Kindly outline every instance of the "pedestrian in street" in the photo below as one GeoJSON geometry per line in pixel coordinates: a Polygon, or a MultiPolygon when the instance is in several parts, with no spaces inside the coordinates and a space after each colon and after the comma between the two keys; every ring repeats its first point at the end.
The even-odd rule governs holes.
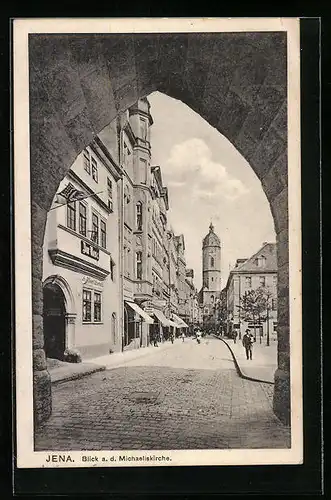
{"type": "Polygon", "coordinates": [[[185,335],[184,330],[181,335],[182,340],[184,343],[185,339],[185,335]]]}
{"type": "Polygon", "coordinates": [[[243,337],[242,342],[246,352],[246,356],[247,360],[252,360],[252,350],[254,339],[253,341],[253,336],[250,334],[249,329],[246,329],[246,332],[243,337]]]}
{"type": "Polygon", "coordinates": [[[158,347],[158,337],[156,332],[154,330],[152,338],[153,340],[153,345],[154,347],[158,347]]]}
{"type": "Polygon", "coordinates": [[[233,331],[233,338],[235,345],[236,343],[236,342],[238,334],[236,327],[233,331]]]}

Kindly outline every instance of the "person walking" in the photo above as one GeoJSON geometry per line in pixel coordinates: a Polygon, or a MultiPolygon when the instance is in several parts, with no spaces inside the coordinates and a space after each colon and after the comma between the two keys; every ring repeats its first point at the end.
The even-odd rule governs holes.
{"type": "Polygon", "coordinates": [[[238,333],[236,327],[233,331],[233,340],[235,344],[236,344],[238,333]]]}
{"type": "Polygon", "coordinates": [[[182,341],[183,343],[185,340],[185,335],[184,330],[181,335],[182,341]]]}
{"type": "Polygon", "coordinates": [[[249,329],[246,329],[246,331],[243,337],[242,342],[246,352],[246,356],[247,360],[252,360],[252,350],[254,339],[253,341],[253,336],[250,334],[249,329]]]}

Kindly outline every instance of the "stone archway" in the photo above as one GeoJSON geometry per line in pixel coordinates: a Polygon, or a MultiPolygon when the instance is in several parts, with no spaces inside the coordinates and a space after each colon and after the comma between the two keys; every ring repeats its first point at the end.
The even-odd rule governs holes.
{"type": "Polygon", "coordinates": [[[278,267],[278,369],[275,375],[274,412],[285,421],[289,423],[290,409],[289,303],[288,286],[287,148],[287,115],[286,32],[267,32],[263,33],[199,33],[100,35],[29,35],[31,189],[32,193],[33,311],[34,353],[34,393],[37,422],[48,417],[51,410],[51,401],[49,377],[43,358],[42,307],[41,290],[42,268],[42,245],[47,213],[59,183],[83,148],[122,111],[135,103],[137,99],[157,90],[183,101],[231,141],[252,167],[261,182],[271,208],[277,236],[278,267]]]}

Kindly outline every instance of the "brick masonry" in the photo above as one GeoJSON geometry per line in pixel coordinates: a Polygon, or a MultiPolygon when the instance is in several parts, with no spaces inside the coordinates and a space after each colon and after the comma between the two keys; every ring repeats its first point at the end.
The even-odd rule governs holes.
{"type": "MultiPolygon", "coordinates": [[[[230,140],[248,161],[260,179],[271,206],[276,228],[279,257],[282,271],[279,275],[280,290],[288,289],[287,192],[286,129],[286,33],[247,33],[225,34],[210,34],[200,37],[195,34],[123,35],[106,35],[96,38],[93,34],[85,37],[34,35],[29,39],[30,59],[31,159],[32,203],[33,273],[35,278],[33,283],[34,313],[41,314],[42,308],[41,299],[40,248],[42,244],[47,211],[58,186],[78,153],[122,110],[133,104],[140,97],[148,94],[153,90],[159,90],[181,100],[191,107],[230,140]]],[[[274,408],[278,416],[286,418],[289,413],[289,373],[282,365],[275,374],[274,408]]],[[[47,390],[47,371],[35,369],[35,410],[38,415],[37,421],[41,421],[50,415],[51,402],[46,400],[51,397],[50,386],[47,390]]],[[[289,326],[288,299],[279,302],[282,326],[289,326]]],[[[283,345],[290,340],[283,338],[283,345]]],[[[37,327],[40,337],[40,321],[37,327]]]]}

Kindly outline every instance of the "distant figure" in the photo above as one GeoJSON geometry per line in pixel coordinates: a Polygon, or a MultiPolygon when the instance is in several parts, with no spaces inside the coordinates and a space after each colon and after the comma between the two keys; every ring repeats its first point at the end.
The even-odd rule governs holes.
{"type": "Polygon", "coordinates": [[[199,329],[196,333],[196,339],[198,344],[200,344],[202,336],[202,333],[199,329]]]}
{"type": "Polygon", "coordinates": [[[234,329],[233,332],[233,338],[235,345],[236,343],[236,342],[238,334],[237,329],[234,329]]]}
{"type": "Polygon", "coordinates": [[[152,338],[153,342],[153,346],[158,347],[158,336],[156,332],[154,332],[152,338]]]}
{"type": "Polygon", "coordinates": [[[185,339],[185,335],[184,330],[181,335],[182,340],[184,343],[185,339]]]}
{"type": "Polygon", "coordinates": [[[170,338],[172,345],[174,342],[174,334],[172,331],[170,334],[170,338]]]}
{"type": "Polygon", "coordinates": [[[250,334],[249,329],[246,329],[246,332],[242,339],[242,342],[246,352],[246,358],[252,360],[252,350],[254,339],[253,341],[253,336],[250,334]]]}

